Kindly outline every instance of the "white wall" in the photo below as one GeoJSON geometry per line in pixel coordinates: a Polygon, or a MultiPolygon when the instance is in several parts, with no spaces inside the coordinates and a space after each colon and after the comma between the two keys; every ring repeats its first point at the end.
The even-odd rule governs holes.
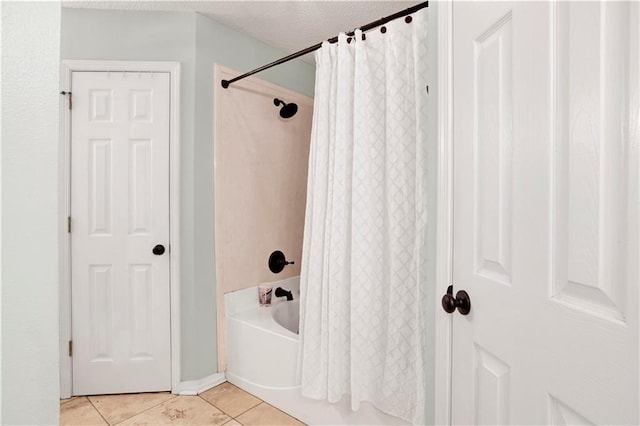
{"type": "Polygon", "coordinates": [[[435,386],[435,300],[439,300],[443,296],[436,293],[436,275],[437,197],[437,106],[438,102],[437,83],[437,2],[430,2],[429,11],[429,27],[428,32],[429,36],[428,49],[430,81],[429,86],[429,105],[428,148],[427,197],[428,201],[427,266],[428,281],[427,286],[427,298],[428,304],[426,312],[426,339],[427,345],[425,373],[427,386],[425,399],[426,403],[426,413],[425,418],[428,424],[433,424],[434,418],[435,386]]]}
{"type": "Polygon", "coordinates": [[[60,4],[56,1],[38,2],[6,2],[2,3],[2,131],[2,287],[1,291],[2,363],[2,416],[0,424],[57,424],[59,415],[58,298],[58,249],[57,230],[58,208],[58,128],[60,98],[59,83],[60,4]]]}
{"type": "MultiPolygon", "coordinates": [[[[213,62],[239,69],[250,70],[285,55],[285,53],[199,14],[193,13],[76,9],[66,9],[62,11],[61,59],[136,60],[179,61],[182,65],[181,98],[181,220],[182,245],[181,262],[181,343],[181,372],[183,381],[200,379],[217,372],[216,329],[216,295],[215,286],[213,178],[213,134],[212,130],[213,106],[213,62]]],[[[297,60],[260,76],[289,88],[308,94],[313,91],[315,67],[297,60]]]]}
{"type": "MultiPolygon", "coordinates": [[[[0,242],[0,424],[2,421],[2,397],[1,399],[2,391],[1,387],[2,385],[2,332],[1,328],[2,310],[2,284],[1,286],[2,278],[2,245],[0,242]]],[[[2,177],[2,151],[0,147],[0,241],[2,241],[2,199],[1,195],[2,177]]],[[[0,1],[0,51],[1,53],[2,39],[2,26],[1,22],[3,14],[3,3],[0,1]]],[[[0,99],[0,142],[2,139],[2,102],[0,99]]],[[[1,88],[2,76],[2,62],[0,59],[0,86],[1,88]]]]}

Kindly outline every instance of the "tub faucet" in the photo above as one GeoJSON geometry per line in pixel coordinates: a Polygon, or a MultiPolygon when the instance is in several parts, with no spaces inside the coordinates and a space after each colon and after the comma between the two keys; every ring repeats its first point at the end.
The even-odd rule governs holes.
{"type": "Polygon", "coordinates": [[[280,287],[277,287],[275,291],[275,296],[277,297],[281,297],[286,296],[288,302],[293,300],[293,296],[291,291],[288,291],[280,287]]]}

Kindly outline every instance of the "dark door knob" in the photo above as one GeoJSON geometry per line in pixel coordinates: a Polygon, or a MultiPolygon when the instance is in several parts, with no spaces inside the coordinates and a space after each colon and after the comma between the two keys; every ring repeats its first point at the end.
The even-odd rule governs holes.
{"type": "Polygon", "coordinates": [[[449,313],[453,313],[455,311],[456,307],[456,302],[455,298],[451,295],[447,294],[445,294],[442,299],[442,306],[445,312],[449,313]]]}
{"type": "Polygon", "coordinates": [[[155,246],[152,251],[154,255],[160,255],[164,254],[165,250],[165,248],[163,245],[159,244],[155,246]]]}
{"type": "Polygon", "coordinates": [[[468,315],[471,308],[471,304],[469,296],[467,292],[463,290],[459,290],[456,294],[455,299],[452,294],[453,290],[452,286],[449,286],[447,293],[443,296],[442,301],[442,306],[446,313],[453,313],[457,308],[459,313],[463,315],[468,315]]]}

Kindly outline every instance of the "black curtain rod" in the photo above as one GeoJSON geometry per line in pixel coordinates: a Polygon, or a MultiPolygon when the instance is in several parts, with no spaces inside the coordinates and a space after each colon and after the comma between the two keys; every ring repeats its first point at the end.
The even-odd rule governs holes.
{"type": "MultiPolygon", "coordinates": [[[[265,65],[229,80],[222,80],[221,84],[224,89],[228,88],[230,84],[262,71],[289,61],[319,49],[322,45],[322,41],[314,45],[265,65]]],[[[363,32],[385,24],[393,20],[413,13],[421,9],[428,7],[428,1],[416,5],[396,13],[367,24],[359,28],[363,32]]],[[[328,42],[335,43],[338,41],[338,36],[329,39],[328,42]]],[[[355,31],[355,30],[346,34],[349,36],[353,36],[355,31]]]]}

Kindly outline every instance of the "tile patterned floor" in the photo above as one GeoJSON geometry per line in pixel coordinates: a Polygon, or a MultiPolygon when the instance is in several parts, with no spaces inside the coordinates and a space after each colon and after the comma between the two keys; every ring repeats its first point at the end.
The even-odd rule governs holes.
{"type": "Polygon", "coordinates": [[[304,426],[301,422],[246,392],[227,382],[213,388],[197,396],[179,396],[168,393],[151,393],[76,397],[61,401],[60,412],[60,424],[89,426],[100,425],[193,425],[258,426],[304,426]]]}

